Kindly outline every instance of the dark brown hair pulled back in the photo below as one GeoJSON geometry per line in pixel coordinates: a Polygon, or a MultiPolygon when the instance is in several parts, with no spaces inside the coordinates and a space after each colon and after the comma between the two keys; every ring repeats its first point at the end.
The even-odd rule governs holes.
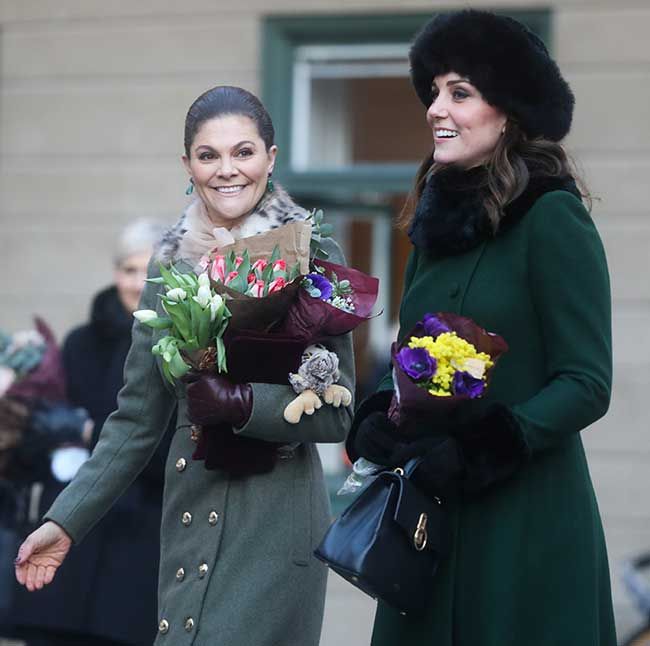
{"type": "Polygon", "coordinates": [[[274,144],[275,133],[271,118],[266,109],[257,97],[243,88],[232,86],[217,86],[201,94],[189,108],[185,121],[184,138],[184,146],[186,155],[190,157],[191,146],[198,131],[205,122],[213,118],[229,115],[245,116],[249,118],[256,124],[259,133],[268,151],[274,144]]]}

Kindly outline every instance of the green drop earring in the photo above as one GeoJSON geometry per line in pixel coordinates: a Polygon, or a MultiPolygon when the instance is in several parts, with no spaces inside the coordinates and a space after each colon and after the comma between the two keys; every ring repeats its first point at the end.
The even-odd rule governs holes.
{"type": "Polygon", "coordinates": [[[267,181],[267,185],[266,189],[268,193],[273,193],[274,191],[274,184],[271,178],[271,175],[269,175],[267,181]]]}
{"type": "Polygon", "coordinates": [[[192,194],[194,190],[194,182],[193,178],[190,177],[189,182],[189,184],[185,192],[186,195],[188,196],[192,194]]]}

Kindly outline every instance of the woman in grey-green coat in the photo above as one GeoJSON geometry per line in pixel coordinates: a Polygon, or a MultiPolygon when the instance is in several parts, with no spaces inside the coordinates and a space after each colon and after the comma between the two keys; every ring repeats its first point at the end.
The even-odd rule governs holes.
{"type": "Polygon", "coordinates": [[[569,130],[574,96],[540,40],[514,20],[478,10],[438,15],[418,35],[411,51],[412,79],[433,133],[434,154],[425,161],[418,179],[418,203],[408,220],[408,232],[414,247],[407,268],[400,312],[400,341],[426,313],[445,311],[462,315],[506,339],[510,349],[499,360],[484,398],[461,403],[455,417],[444,413],[417,416],[411,442],[387,415],[394,388],[390,375],[358,411],[348,440],[349,453],[393,468],[418,455],[423,460],[415,479],[425,491],[444,499],[451,538],[450,548],[426,591],[429,603],[423,616],[403,615],[383,602],[377,607],[372,646],[612,646],[616,644],[606,549],[600,517],[579,432],[607,412],[612,376],[610,292],[605,254],[594,223],[584,206],[560,141],[569,130]]]}
{"type": "MultiPolygon", "coordinates": [[[[296,396],[290,386],[257,383],[233,384],[216,375],[172,387],[163,380],[159,361],[150,351],[161,333],[135,322],[132,345],[125,367],[126,384],[118,396],[118,410],[107,420],[94,453],[46,514],[46,522],[21,545],[16,565],[18,580],[33,591],[50,582],[73,542],[80,541],[147,464],[177,406],[177,427],[166,464],[158,603],[159,621],[156,645],[237,646],[317,646],[321,628],[327,571],[311,554],[329,522],[329,505],[315,442],[338,442],[344,438],[351,422],[350,407],[326,405],[294,426],[283,420],[284,407],[296,396]],[[205,444],[197,454],[197,422],[220,426],[221,440],[205,444]],[[218,446],[233,449],[240,440],[248,449],[233,473],[224,462],[218,446]],[[205,461],[191,458],[200,453],[205,461]]],[[[186,118],[184,162],[197,198],[161,242],[156,259],[190,271],[209,250],[233,239],[248,237],[307,216],[281,188],[269,182],[276,154],[270,118],[257,98],[240,88],[216,87],[196,99],[186,118]]],[[[353,392],[353,363],[350,335],[332,338],[326,345],[339,356],[340,384],[353,392]]],[[[156,285],[149,282],[142,297],[141,308],[161,311],[156,285]]],[[[334,242],[325,243],[333,262],[342,262],[340,251],[334,242]]],[[[157,263],[151,263],[150,276],[157,276],[157,263]]],[[[138,586],[138,582],[125,580],[123,585],[138,586]]]]}

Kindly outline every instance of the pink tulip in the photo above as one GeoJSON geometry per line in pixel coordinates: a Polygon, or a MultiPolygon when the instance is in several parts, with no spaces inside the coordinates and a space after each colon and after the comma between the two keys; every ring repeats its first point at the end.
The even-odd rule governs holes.
{"type": "Polygon", "coordinates": [[[256,280],[249,288],[247,294],[253,297],[258,298],[263,297],[264,293],[265,284],[263,280],[256,280]]]}
{"type": "Polygon", "coordinates": [[[278,277],[270,283],[268,293],[270,294],[282,290],[287,284],[287,280],[283,277],[278,277]]]}
{"type": "Polygon", "coordinates": [[[234,279],[238,276],[238,272],[236,271],[231,271],[226,277],[223,284],[227,285],[234,279]]]}
{"type": "Polygon", "coordinates": [[[273,263],[273,272],[281,271],[285,272],[287,268],[287,264],[285,260],[283,259],[279,259],[273,263]]]}
{"type": "Polygon", "coordinates": [[[210,259],[208,255],[206,254],[200,258],[198,265],[200,267],[201,271],[205,271],[210,263],[210,259]]]}
{"type": "Polygon", "coordinates": [[[247,277],[247,282],[249,285],[254,282],[257,278],[255,274],[256,273],[251,272],[247,277]]]}
{"type": "Polygon", "coordinates": [[[252,271],[259,275],[264,271],[268,264],[267,260],[263,259],[257,259],[252,265],[252,271]]]}
{"type": "Polygon", "coordinates": [[[235,268],[237,268],[241,265],[243,261],[243,257],[241,256],[236,256],[235,261],[235,268]]]}
{"type": "Polygon", "coordinates": [[[210,268],[210,278],[215,281],[219,281],[224,282],[225,278],[225,266],[226,268],[225,257],[222,255],[217,255],[214,259],[210,268]]]}

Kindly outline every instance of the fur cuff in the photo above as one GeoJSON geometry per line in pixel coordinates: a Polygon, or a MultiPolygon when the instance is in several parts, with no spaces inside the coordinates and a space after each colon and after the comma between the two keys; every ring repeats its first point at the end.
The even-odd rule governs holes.
{"type": "Polygon", "coordinates": [[[377,411],[387,413],[395,391],[391,390],[381,390],[369,396],[361,402],[354,416],[352,424],[346,440],[346,452],[350,460],[353,462],[360,457],[353,448],[354,440],[358,428],[362,421],[372,413],[377,411]]]}
{"type": "Polygon", "coordinates": [[[454,434],[461,448],[465,470],[465,476],[463,480],[463,489],[469,493],[475,493],[513,475],[529,457],[529,451],[518,423],[508,408],[502,405],[493,405],[483,417],[472,424],[463,427],[454,434]]]}

